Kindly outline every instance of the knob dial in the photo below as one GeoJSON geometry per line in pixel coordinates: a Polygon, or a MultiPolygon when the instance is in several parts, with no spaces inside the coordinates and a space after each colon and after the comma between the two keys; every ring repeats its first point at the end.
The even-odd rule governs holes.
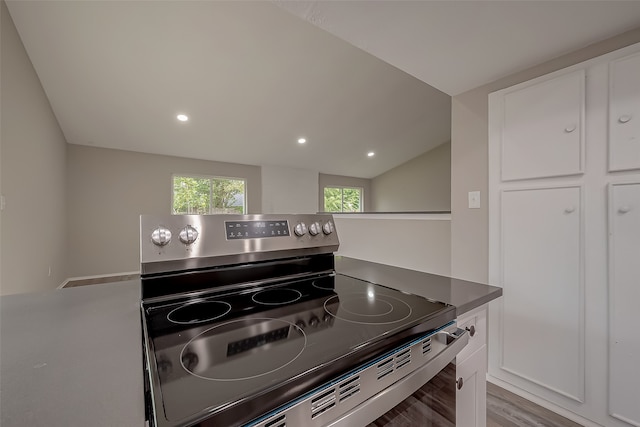
{"type": "Polygon", "coordinates": [[[315,328],[319,323],[319,318],[315,316],[312,316],[309,320],[308,324],[310,325],[308,326],[315,328]]]}
{"type": "Polygon", "coordinates": [[[312,236],[316,236],[320,231],[320,227],[319,223],[315,222],[309,226],[309,232],[312,236]]]}
{"type": "Polygon", "coordinates": [[[181,242],[188,245],[193,243],[197,240],[198,236],[199,235],[197,230],[193,227],[190,225],[188,225],[180,231],[179,236],[181,242]]]}
{"type": "Polygon", "coordinates": [[[331,221],[327,221],[322,227],[323,232],[325,235],[329,235],[330,234],[334,231],[334,227],[332,222],[331,221]]]}
{"type": "Polygon", "coordinates": [[[160,226],[152,232],[151,239],[154,244],[161,247],[167,245],[171,241],[172,235],[171,231],[164,227],[160,226]]]}
{"type": "Polygon", "coordinates": [[[303,223],[298,223],[294,228],[294,233],[298,236],[302,236],[306,234],[307,232],[307,228],[306,224],[302,222],[303,223]]]}

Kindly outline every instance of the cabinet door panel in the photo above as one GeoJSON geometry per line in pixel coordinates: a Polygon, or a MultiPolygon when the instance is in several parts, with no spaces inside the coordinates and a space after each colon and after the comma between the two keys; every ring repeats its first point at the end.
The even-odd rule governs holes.
{"type": "Polygon", "coordinates": [[[457,390],[456,395],[456,427],[486,427],[486,375],[487,353],[486,346],[483,346],[462,362],[458,363],[456,367],[456,377],[459,382],[462,377],[462,387],[457,390]]]}
{"type": "Polygon", "coordinates": [[[577,401],[582,401],[584,395],[583,306],[581,222],[581,187],[555,188],[511,191],[504,191],[501,196],[502,270],[503,299],[502,354],[501,368],[505,370],[577,401]]]}
{"type": "Polygon", "coordinates": [[[640,426],[640,399],[639,395],[640,373],[638,366],[640,355],[640,333],[638,327],[640,320],[640,183],[612,185],[610,192],[610,255],[610,280],[609,287],[610,295],[609,388],[609,408],[611,415],[636,426],[640,426]]]}
{"type": "Polygon", "coordinates": [[[584,71],[581,70],[508,93],[504,97],[504,122],[502,134],[502,149],[501,175],[502,181],[566,175],[581,173],[583,169],[583,144],[584,90],[585,82],[584,71]]]}
{"type": "Polygon", "coordinates": [[[640,169],[640,54],[636,54],[610,63],[609,138],[609,170],[614,171],[619,170],[640,169]]]}

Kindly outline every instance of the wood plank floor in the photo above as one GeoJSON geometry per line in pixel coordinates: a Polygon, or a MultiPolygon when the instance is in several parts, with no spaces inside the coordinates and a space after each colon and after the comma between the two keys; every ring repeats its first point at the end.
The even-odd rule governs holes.
{"type": "MultiPolygon", "coordinates": [[[[455,427],[455,397],[455,388],[450,385],[455,384],[455,366],[450,364],[445,370],[407,399],[366,427],[412,427],[416,426],[443,427],[455,427]]],[[[580,425],[491,383],[487,383],[487,427],[580,427],[580,425]]]]}
{"type": "Polygon", "coordinates": [[[580,425],[540,406],[491,383],[487,383],[487,427],[509,427],[532,426],[557,427],[580,427],[580,425]]]}

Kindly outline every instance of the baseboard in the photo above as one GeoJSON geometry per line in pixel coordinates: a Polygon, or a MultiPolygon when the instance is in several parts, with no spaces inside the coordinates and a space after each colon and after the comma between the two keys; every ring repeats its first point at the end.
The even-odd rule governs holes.
{"type": "Polygon", "coordinates": [[[506,390],[532,402],[538,405],[570,420],[586,427],[602,427],[601,425],[553,403],[532,394],[524,390],[510,384],[504,381],[487,374],[487,381],[506,390]]]}
{"type": "Polygon", "coordinates": [[[72,287],[95,284],[115,282],[134,279],[140,276],[140,271],[135,271],[133,272],[129,272],[106,274],[101,275],[85,276],[74,277],[68,278],[57,287],[57,289],[62,289],[68,287],[72,287]]]}

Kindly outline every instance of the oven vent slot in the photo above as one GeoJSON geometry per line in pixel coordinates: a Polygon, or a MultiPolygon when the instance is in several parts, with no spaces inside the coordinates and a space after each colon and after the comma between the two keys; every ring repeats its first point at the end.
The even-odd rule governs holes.
{"type": "Polygon", "coordinates": [[[423,355],[431,351],[431,338],[428,338],[422,342],[422,351],[423,355]]]}
{"type": "Polygon", "coordinates": [[[315,397],[311,401],[311,417],[312,419],[324,413],[336,405],[336,390],[337,389],[333,388],[315,397]]]}
{"type": "Polygon", "coordinates": [[[392,357],[390,358],[385,360],[377,365],[377,380],[379,380],[390,374],[394,371],[394,358],[392,357]]]}
{"type": "Polygon", "coordinates": [[[278,417],[264,424],[264,427],[286,427],[286,414],[283,414],[278,417]]]}
{"type": "Polygon", "coordinates": [[[343,383],[339,387],[339,402],[341,402],[356,394],[360,391],[360,377],[359,375],[343,383]]]}
{"type": "Polygon", "coordinates": [[[396,369],[398,369],[406,365],[411,362],[411,348],[407,348],[395,356],[395,361],[396,369]]]}

